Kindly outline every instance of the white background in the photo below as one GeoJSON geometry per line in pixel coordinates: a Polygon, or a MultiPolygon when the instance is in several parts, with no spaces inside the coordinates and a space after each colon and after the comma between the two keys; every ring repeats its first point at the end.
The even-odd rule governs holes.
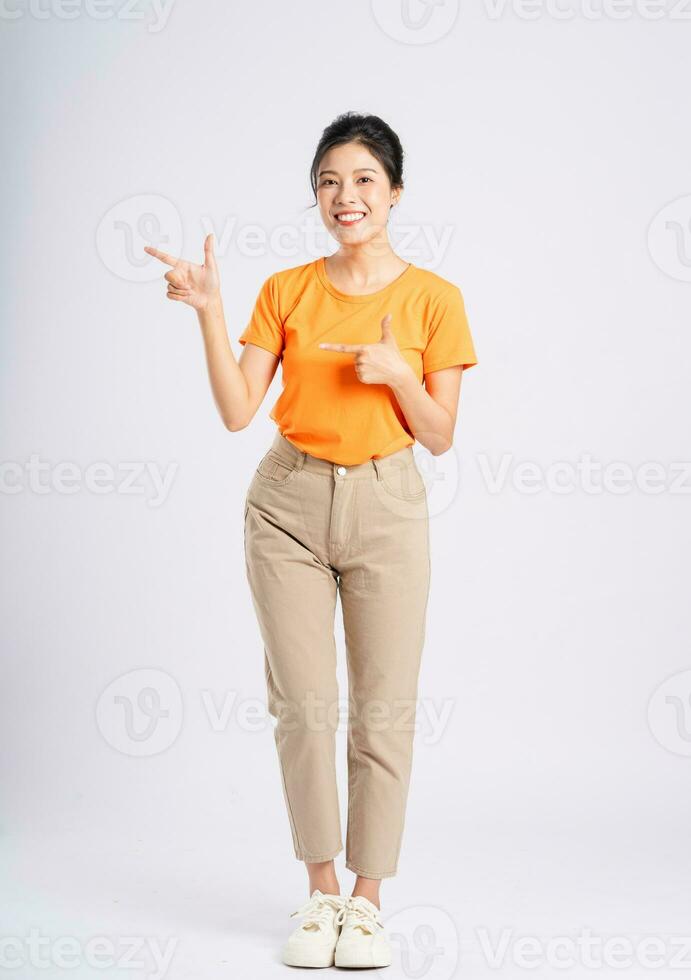
{"type": "MultiPolygon", "coordinates": [[[[399,874],[382,886],[382,912],[396,952],[389,976],[615,976],[621,969],[596,970],[576,952],[572,971],[549,965],[547,943],[559,937],[659,939],[662,969],[646,968],[633,953],[627,977],[675,976],[673,936],[690,935],[688,886],[691,729],[689,622],[689,396],[691,240],[688,103],[690,12],[669,3],[656,20],[641,6],[491,7],[478,0],[430,8],[426,27],[405,27],[405,3],[176,3],[162,12],[147,4],[67,8],[17,2],[2,9],[5,220],[2,249],[3,695],[2,937],[14,937],[12,976],[157,977],[150,957],[139,970],[92,965],[83,952],[72,970],[29,965],[28,936],[36,928],[55,960],[58,937],[108,937],[122,956],[126,937],[176,944],[166,977],[279,976],[279,945],[298,921],[287,916],[308,897],[305,869],[294,858],[270,723],[264,713],[263,651],[245,577],[241,510],[249,481],[275,430],[267,414],[281,391],[279,374],[249,429],[226,432],[212,402],[195,313],[165,298],[164,268],[143,254],[147,228],[158,227],[164,248],[201,262],[204,234],[216,231],[226,315],[234,352],[264,278],[336,248],[324,235],[315,247],[303,225],[320,226],[307,176],[320,133],[339,112],[377,113],[397,131],[405,150],[405,193],[389,228],[398,254],[444,276],[462,288],[479,361],[464,377],[454,448],[442,457],[415,456],[431,476],[432,593],[419,693],[418,733],[399,874]],[[124,697],[140,734],[151,720],[137,693],[151,685],[161,698],[152,740],[127,738],[124,697]],[[599,465],[624,464],[616,480],[559,471],[564,493],[549,478],[558,463],[576,468],[589,457],[599,465]],[[519,965],[517,937],[536,938],[538,969],[519,965]],[[97,493],[88,468],[98,462],[111,467],[111,492],[97,493]],[[508,946],[497,970],[481,945],[483,932],[508,946]],[[656,491],[635,479],[650,462],[659,464],[656,491]],[[280,228],[294,229],[293,249],[275,247],[280,228]],[[249,246],[239,232],[259,228],[269,241],[249,246]],[[41,463],[40,491],[27,470],[32,456],[41,463]],[[64,463],[73,463],[72,493],[60,481],[64,463]],[[173,479],[162,498],[150,472],[173,479]],[[129,493],[121,482],[135,464],[140,468],[129,493]],[[450,712],[435,736],[434,712],[450,712]]],[[[341,731],[339,759],[345,834],[345,731],[341,731]]],[[[345,693],[344,645],[338,612],[339,676],[345,693]]],[[[427,16],[420,0],[410,0],[411,17],[427,16]]],[[[337,858],[343,892],[353,881],[337,858]]]]}

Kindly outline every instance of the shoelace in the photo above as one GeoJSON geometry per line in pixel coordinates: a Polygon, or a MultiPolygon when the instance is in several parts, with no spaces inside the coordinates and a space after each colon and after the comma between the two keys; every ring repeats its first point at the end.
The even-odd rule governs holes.
{"type": "Polygon", "coordinates": [[[363,903],[358,902],[358,897],[348,896],[345,902],[337,913],[335,920],[337,924],[343,923],[347,915],[351,915],[351,925],[363,927],[373,935],[376,930],[383,930],[384,927],[377,917],[376,913],[369,908],[365,907],[363,903]]]}
{"type": "Polygon", "coordinates": [[[306,917],[302,927],[313,923],[319,926],[326,925],[333,919],[334,910],[338,910],[337,915],[339,915],[346,903],[346,899],[339,896],[327,896],[323,895],[313,896],[299,908],[291,913],[290,917],[298,915],[306,917]]]}

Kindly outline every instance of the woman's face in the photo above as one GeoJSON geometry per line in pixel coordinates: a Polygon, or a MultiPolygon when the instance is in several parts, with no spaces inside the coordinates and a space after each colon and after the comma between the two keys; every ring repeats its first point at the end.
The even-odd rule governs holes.
{"type": "Polygon", "coordinates": [[[379,161],[361,144],[354,142],[332,147],[321,159],[317,173],[317,198],[323,222],[335,239],[345,245],[362,244],[377,239],[386,239],[386,227],[391,205],[397,202],[401,192],[392,190],[388,176],[379,161]]]}

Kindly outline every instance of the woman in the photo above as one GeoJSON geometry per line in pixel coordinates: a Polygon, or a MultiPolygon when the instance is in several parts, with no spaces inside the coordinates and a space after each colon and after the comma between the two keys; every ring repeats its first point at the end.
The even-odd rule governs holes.
{"type": "Polygon", "coordinates": [[[283,391],[269,414],[279,427],[251,482],[245,502],[245,550],[247,575],[263,643],[269,710],[276,720],[275,738],[295,855],[308,866],[309,900],[295,912],[306,919],[284,945],[283,961],[296,966],[385,966],[391,962],[390,947],[379,916],[381,879],[397,874],[411,767],[418,676],[423,645],[430,576],[427,492],[411,450],[416,439],[436,457],[452,446],[462,371],[477,363],[459,287],[396,256],[387,237],[387,220],[403,189],[401,142],[388,125],[376,116],[345,113],[324,130],[311,166],[311,183],[324,225],[340,245],[333,255],[272,274],[263,284],[249,324],[237,340],[245,347],[237,363],[228,340],[211,235],[207,237],[202,267],[149,248],[145,250],[173,267],[166,275],[169,298],[196,308],[202,331],[210,380],[218,411],[229,431],[243,430],[255,416],[281,359],[283,391]],[[357,875],[351,896],[341,896],[333,859],[343,849],[335,771],[335,734],[338,724],[334,620],[337,593],[341,596],[349,682],[347,867],[357,875]]]}

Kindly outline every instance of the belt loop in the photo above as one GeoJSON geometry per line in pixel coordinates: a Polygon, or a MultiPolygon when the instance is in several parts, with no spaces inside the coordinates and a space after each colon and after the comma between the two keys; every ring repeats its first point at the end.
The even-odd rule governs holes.
{"type": "Polygon", "coordinates": [[[291,451],[295,457],[295,470],[299,472],[303,467],[307,453],[288,440],[291,451]]]}
{"type": "Polygon", "coordinates": [[[378,460],[373,457],[372,459],[372,463],[376,473],[378,481],[381,481],[381,466],[378,460]]]}
{"type": "Polygon", "coordinates": [[[303,467],[305,458],[307,454],[281,433],[280,430],[277,430],[274,446],[274,448],[282,447],[295,461],[295,465],[294,469],[299,472],[303,467]]]}

